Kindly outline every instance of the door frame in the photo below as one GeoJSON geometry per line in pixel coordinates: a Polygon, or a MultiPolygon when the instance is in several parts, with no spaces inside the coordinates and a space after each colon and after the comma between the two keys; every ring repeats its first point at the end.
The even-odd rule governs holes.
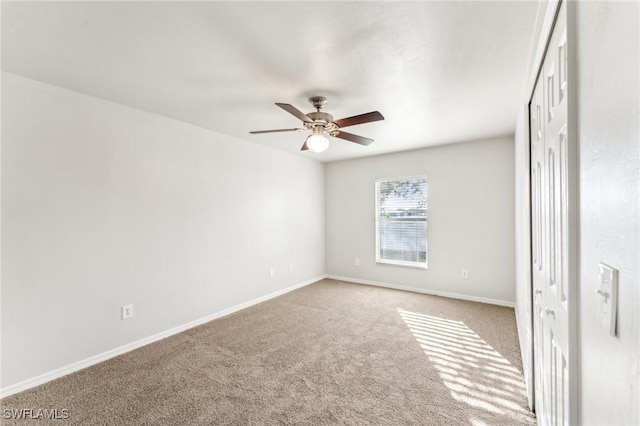
{"type": "Polygon", "coordinates": [[[568,286],[567,290],[569,302],[568,359],[569,381],[569,424],[580,424],[580,399],[578,394],[579,386],[579,359],[578,354],[580,349],[579,332],[579,293],[578,289],[579,277],[579,156],[577,126],[577,97],[576,12],[577,2],[569,0],[541,0],[538,7],[546,7],[539,38],[537,42],[530,75],[526,85],[526,112],[525,129],[527,142],[525,151],[527,171],[528,205],[528,230],[529,244],[527,296],[530,319],[528,340],[529,370],[532,383],[528,383],[528,395],[531,407],[535,412],[535,380],[537,375],[534,358],[536,353],[534,345],[533,260],[532,246],[533,242],[532,214],[531,167],[531,149],[530,108],[537,82],[542,71],[543,64],[562,3],[566,3],[567,67],[568,93],[567,106],[568,206],[568,286]]]}

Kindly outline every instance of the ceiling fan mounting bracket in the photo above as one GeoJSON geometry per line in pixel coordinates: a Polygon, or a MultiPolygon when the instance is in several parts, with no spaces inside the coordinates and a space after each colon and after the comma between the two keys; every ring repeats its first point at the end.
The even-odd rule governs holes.
{"type": "Polygon", "coordinates": [[[326,103],[326,98],[322,96],[315,96],[310,98],[309,99],[310,103],[316,108],[318,112],[319,112],[321,108],[323,108],[326,103]]]}

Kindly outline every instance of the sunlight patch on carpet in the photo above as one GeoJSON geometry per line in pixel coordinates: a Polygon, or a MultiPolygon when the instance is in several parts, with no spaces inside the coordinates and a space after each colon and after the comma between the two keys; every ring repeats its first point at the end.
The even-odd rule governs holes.
{"type": "MultiPolygon", "coordinates": [[[[475,410],[481,410],[496,416],[515,419],[528,412],[519,403],[526,394],[522,373],[477,334],[462,322],[412,312],[397,308],[399,314],[431,362],[454,399],[471,407],[475,410]]],[[[485,425],[485,421],[470,414],[470,422],[474,425],[485,425]]]]}

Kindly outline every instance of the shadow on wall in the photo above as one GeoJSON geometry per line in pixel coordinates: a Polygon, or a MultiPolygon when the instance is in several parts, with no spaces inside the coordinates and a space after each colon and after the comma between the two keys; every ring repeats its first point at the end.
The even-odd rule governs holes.
{"type": "Polygon", "coordinates": [[[519,402],[526,399],[526,390],[522,373],[474,332],[462,322],[412,312],[397,308],[399,314],[435,368],[451,395],[455,400],[468,406],[469,420],[472,425],[484,425],[495,424],[497,418],[501,418],[500,424],[536,424],[534,415],[525,408],[521,406],[519,402]]]}

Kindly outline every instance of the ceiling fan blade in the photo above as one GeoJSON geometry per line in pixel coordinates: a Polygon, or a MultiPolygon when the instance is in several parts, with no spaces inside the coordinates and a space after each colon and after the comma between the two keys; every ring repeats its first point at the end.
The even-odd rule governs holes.
{"type": "Polygon", "coordinates": [[[332,136],[339,138],[360,144],[366,146],[370,145],[375,140],[368,138],[349,133],[342,131],[337,131],[339,132],[335,134],[332,136]]]}
{"type": "Polygon", "coordinates": [[[253,134],[272,133],[280,132],[299,131],[303,131],[306,129],[298,128],[291,128],[289,129],[283,129],[267,130],[255,131],[251,131],[248,133],[253,134]]]}
{"type": "Polygon", "coordinates": [[[293,106],[289,104],[283,103],[277,103],[275,104],[304,122],[310,123],[314,123],[314,121],[312,120],[306,115],[293,106]]]}
{"type": "Polygon", "coordinates": [[[337,126],[341,128],[350,126],[372,122],[381,120],[385,120],[381,113],[377,111],[367,113],[337,120],[333,121],[337,126]]]}
{"type": "Polygon", "coordinates": [[[307,144],[306,140],[305,142],[301,148],[301,151],[305,151],[309,149],[307,145],[307,144]]]}

